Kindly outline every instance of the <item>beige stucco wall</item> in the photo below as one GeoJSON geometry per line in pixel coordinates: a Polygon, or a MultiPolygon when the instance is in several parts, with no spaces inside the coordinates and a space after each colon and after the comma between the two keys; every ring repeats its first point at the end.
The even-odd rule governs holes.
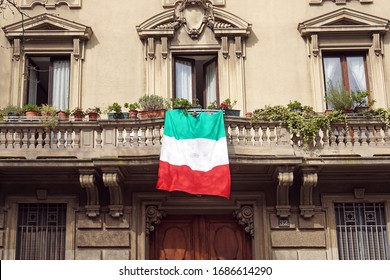
{"type": "MultiPolygon", "coordinates": [[[[346,7],[384,18],[390,19],[390,10],[388,1],[374,1],[374,4],[363,5],[356,1],[350,1],[344,6],[338,6],[330,0],[319,6],[310,6],[309,1],[301,0],[226,0],[225,9],[252,24],[252,33],[246,44],[245,74],[246,110],[250,111],[268,104],[287,104],[289,100],[299,100],[306,104],[314,105],[311,82],[309,64],[305,42],[297,30],[298,23],[340,8],[346,7]]],[[[103,108],[115,101],[120,103],[136,101],[146,90],[146,80],[143,48],[135,27],[152,16],[164,11],[160,0],[137,1],[117,0],[113,3],[95,0],[83,1],[81,9],[69,9],[66,5],[62,5],[53,10],[47,10],[39,5],[25,12],[32,16],[46,12],[52,13],[91,27],[94,34],[87,44],[83,67],[82,94],[82,107],[99,106],[103,108]]],[[[11,57],[11,50],[9,44],[1,31],[0,36],[0,107],[9,104],[11,57]]],[[[384,38],[385,46],[384,67],[385,73],[390,72],[390,34],[384,38]]],[[[20,15],[7,12],[0,19],[0,27],[21,20],[20,15]]],[[[390,88],[390,75],[385,75],[386,88],[390,88]]]]}

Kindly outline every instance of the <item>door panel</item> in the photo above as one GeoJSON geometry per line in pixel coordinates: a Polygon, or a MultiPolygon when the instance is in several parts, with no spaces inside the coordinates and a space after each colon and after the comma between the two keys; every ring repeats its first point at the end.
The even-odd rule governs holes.
{"type": "Polygon", "coordinates": [[[209,260],[213,259],[218,260],[251,259],[251,238],[237,222],[233,217],[220,215],[216,216],[205,216],[196,215],[192,216],[171,216],[163,219],[160,225],[156,225],[155,232],[150,235],[150,259],[175,260],[209,260]]]}

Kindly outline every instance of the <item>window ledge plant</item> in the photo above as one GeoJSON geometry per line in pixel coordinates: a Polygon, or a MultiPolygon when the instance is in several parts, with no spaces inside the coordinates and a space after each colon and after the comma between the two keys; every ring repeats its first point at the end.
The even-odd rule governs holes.
{"type": "Polygon", "coordinates": [[[230,100],[232,99],[228,98],[226,99],[220,103],[219,104],[216,100],[209,105],[208,108],[208,109],[212,109],[223,110],[225,115],[238,116],[240,115],[240,110],[233,109],[237,102],[236,100],[232,101],[230,100]]]}

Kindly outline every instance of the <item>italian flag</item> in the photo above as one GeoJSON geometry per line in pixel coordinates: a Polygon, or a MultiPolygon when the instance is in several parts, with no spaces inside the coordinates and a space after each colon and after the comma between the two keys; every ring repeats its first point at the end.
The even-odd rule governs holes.
{"type": "Polygon", "coordinates": [[[192,194],[221,196],[229,199],[231,184],[226,135],[223,116],[223,112],[219,111],[212,114],[201,112],[194,116],[190,113],[186,114],[181,110],[170,110],[166,112],[160,159],[157,184],[156,188],[160,190],[186,192],[192,194]]]}

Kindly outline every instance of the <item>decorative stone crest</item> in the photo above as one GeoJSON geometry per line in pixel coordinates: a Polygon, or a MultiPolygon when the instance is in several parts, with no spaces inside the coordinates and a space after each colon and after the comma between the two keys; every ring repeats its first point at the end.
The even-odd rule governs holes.
{"type": "Polygon", "coordinates": [[[207,27],[213,30],[215,28],[232,28],[232,24],[221,22],[217,22],[214,17],[213,6],[212,2],[205,0],[184,0],[182,1],[178,1],[175,3],[174,14],[174,20],[171,22],[165,23],[157,26],[156,29],[172,29],[177,30],[183,27],[189,36],[193,39],[198,39],[206,27],[207,27]]]}
{"type": "Polygon", "coordinates": [[[239,224],[245,227],[245,231],[250,234],[250,235],[253,239],[254,235],[254,220],[253,216],[254,216],[253,208],[249,206],[243,206],[242,208],[233,212],[233,216],[237,219],[239,224]]]}
{"type": "Polygon", "coordinates": [[[153,205],[147,207],[145,212],[146,218],[146,228],[145,232],[147,237],[151,232],[153,232],[155,229],[155,225],[157,225],[161,223],[161,219],[166,216],[166,213],[163,211],[158,210],[158,207],[153,205]]]}

